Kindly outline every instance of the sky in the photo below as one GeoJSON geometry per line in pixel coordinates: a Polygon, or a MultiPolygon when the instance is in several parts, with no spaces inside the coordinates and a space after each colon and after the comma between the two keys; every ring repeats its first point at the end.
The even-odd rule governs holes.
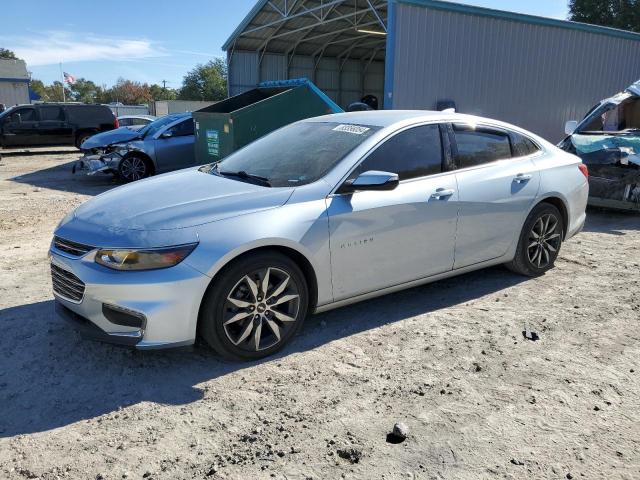
{"type": "MultiPolygon", "coordinates": [[[[12,50],[21,58],[25,59],[33,78],[49,83],[61,77],[60,68],[78,78],[83,77],[102,85],[112,86],[119,77],[152,84],[166,80],[167,87],[179,88],[184,75],[198,63],[204,63],[225,53],[220,49],[225,41],[254,5],[257,0],[110,0],[106,2],[89,2],[85,0],[31,0],[6,2],[1,8],[0,47],[12,50]]],[[[562,19],[567,17],[567,0],[463,0],[462,3],[562,19]]]]}

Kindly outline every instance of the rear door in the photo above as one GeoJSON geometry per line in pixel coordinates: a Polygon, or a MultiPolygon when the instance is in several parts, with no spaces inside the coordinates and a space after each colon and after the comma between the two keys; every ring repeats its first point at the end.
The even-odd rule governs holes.
{"type": "Polygon", "coordinates": [[[194,126],[192,118],[188,118],[183,121],[167,129],[158,135],[154,141],[157,166],[158,172],[175,170],[188,167],[195,164],[194,144],[194,126]]]}
{"type": "Polygon", "coordinates": [[[540,182],[540,175],[532,159],[540,151],[534,142],[515,133],[489,126],[475,126],[458,123],[450,128],[459,195],[460,210],[456,238],[454,269],[460,268],[500,257],[505,254],[513,242],[517,240],[527,213],[536,197],[540,182]]]}
{"type": "Polygon", "coordinates": [[[38,134],[38,121],[36,109],[33,107],[20,107],[12,111],[11,115],[6,119],[3,127],[4,131],[4,143],[6,147],[15,146],[30,146],[39,145],[40,138],[38,134]]]}
{"type": "Polygon", "coordinates": [[[339,300],[400,284],[451,270],[453,266],[454,244],[458,205],[455,173],[444,171],[443,143],[438,125],[422,125],[403,130],[385,141],[367,156],[346,180],[354,179],[361,173],[372,170],[391,172],[399,174],[400,184],[393,191],[361,191],[353,193],[335,193],[327,199],[330,230],[332,276],[335,300],[339,300]]]}
{"type": "Polygon", "coordinates": [[[38,133],[40,138],[39,143],[42,145],[62,145],[72,143],[72,130],[67,121],[64,109],[58,105],[43,105],[38,107],[39,115],[39,120],[38,133]]]}

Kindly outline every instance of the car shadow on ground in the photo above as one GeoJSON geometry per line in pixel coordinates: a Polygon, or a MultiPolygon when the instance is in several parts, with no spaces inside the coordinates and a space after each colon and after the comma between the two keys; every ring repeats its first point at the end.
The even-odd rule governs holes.
{"type": "Polygon", "coordinates": [[[636,231],[640,230],[640,212],[615,210],[593,207],[587,208],[587,221],[583,231],[598,233],[604,233],[616,236],[621,236],[626,235],[625,231],[636,231]]]}
{"type": "Polygon", "coordinates": [[[21,149],[11,150],[0,150],[0,158],[5,157],[9,158],[14,157],[30,156],[51,155],[63,155],[76,154],[80,155],[80,150],[73,148],[67,149],[59,149],[53,150],[39,149],[33,150],[27,149],[19,150],[21,149]]]}
{"type": "Polygon", "coordinates": [[[11,178],[10,180],[19,183],[31,185],[38,188],[43,188],[95,196],[121,184],[111,175],[101,174],[90,176],[83,173],[72,173],[72,168],[75,161],[74,161],[29,173],[11,178]]]}
{"type": "Polygon", "coordinates": [[[200,384],[242,369],[259,368],[261,364],[276,361],[290,354],[309,350],[338,339],[422,314],[426,314],[498,292],[526,279],[497,267],[415,288],[308,318],[302,333],[279,354],[257,362],[237,363],[222,360],[206,347],[198,346],[190,350],[160,351],[136,351],[80,339],[71,326],[54,316],[53,301],[46,301],[0,310],[0,324],[3,334],[0,338],[0,421],[0,438],[45,431],[92,418],[146,401],[172,405],[185,405],[199,400],[204,396],[200,384]]]}

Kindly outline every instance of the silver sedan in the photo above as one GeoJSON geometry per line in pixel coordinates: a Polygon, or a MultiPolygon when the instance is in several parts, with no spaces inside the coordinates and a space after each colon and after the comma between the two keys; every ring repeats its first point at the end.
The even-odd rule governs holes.
{"type": "Polygon", "coordinates": [[[59,314],[75,322],[86,336],[145,349],[193,344],[198,334],[224,357],[253,360],[277,352],[299,331],[306,315],[501,263],[526,276],[540,276],[553,267],[562,243],[582,230],[588,193],[587,171],[580,159],[559,149],[530,132],[498,121],[452,113],[415,111],[382,111],[340,114],[301,121],[269,134],[216,164],[182,170],[119,187],[80,206],[59,223],[50,249],[53,289],[59,314]]]}

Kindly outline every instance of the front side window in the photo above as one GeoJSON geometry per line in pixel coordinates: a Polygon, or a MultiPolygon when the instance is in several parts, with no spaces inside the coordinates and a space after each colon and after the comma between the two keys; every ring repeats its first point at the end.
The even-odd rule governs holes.
{"type": "Polygon", "coordinates": [[[354,179],[362,173],[373,170],[394,173],[398,174],[400,181],[435,174],[443,172],[442,165],[443,153],[440,132],[438,125],[425,125],[408,129],[393,136],[373,151],[350,175],[348,179],[354,179]]]}
{"type": "Polygon", "coordinates": [[[457,149],[456,160],[458,168],[466,168],[484,164],[503,159],[511,158],[512,155],[509,135],[503,131],[480,127],[476,128],[466,125],[454,125],[454,136],[457,149]]]}
{"type": "Polygon", "coordinates": [[[253,142],[229,156],[217,164],[217,168],[211,169],[211,173],[221,175],[231,172],[242,172],[267,179],[270,186],[275,187],[297,186],[311,183],[323,177],[354,149],[381,128],[367,125],[343,124],[332,122],[300,122],[280,129],[253,142]]]}
{"type": "Polygon", "coordinates": [[[27,121],[36,121],[35,109],[31,108],[25,108],[21,109],[18,109],[11,113],[11,121],[14,123],[18,123],[19,119],[18,115],[20,115],[20,120],[24,122],[27,121]]]}
{"type": "Polygon", "coordinates": [[[194,135],[194,124],[191,118],[188,119],[170,128],[169,131],[172,136],[176,137],[183,136],[194,135]]]}

